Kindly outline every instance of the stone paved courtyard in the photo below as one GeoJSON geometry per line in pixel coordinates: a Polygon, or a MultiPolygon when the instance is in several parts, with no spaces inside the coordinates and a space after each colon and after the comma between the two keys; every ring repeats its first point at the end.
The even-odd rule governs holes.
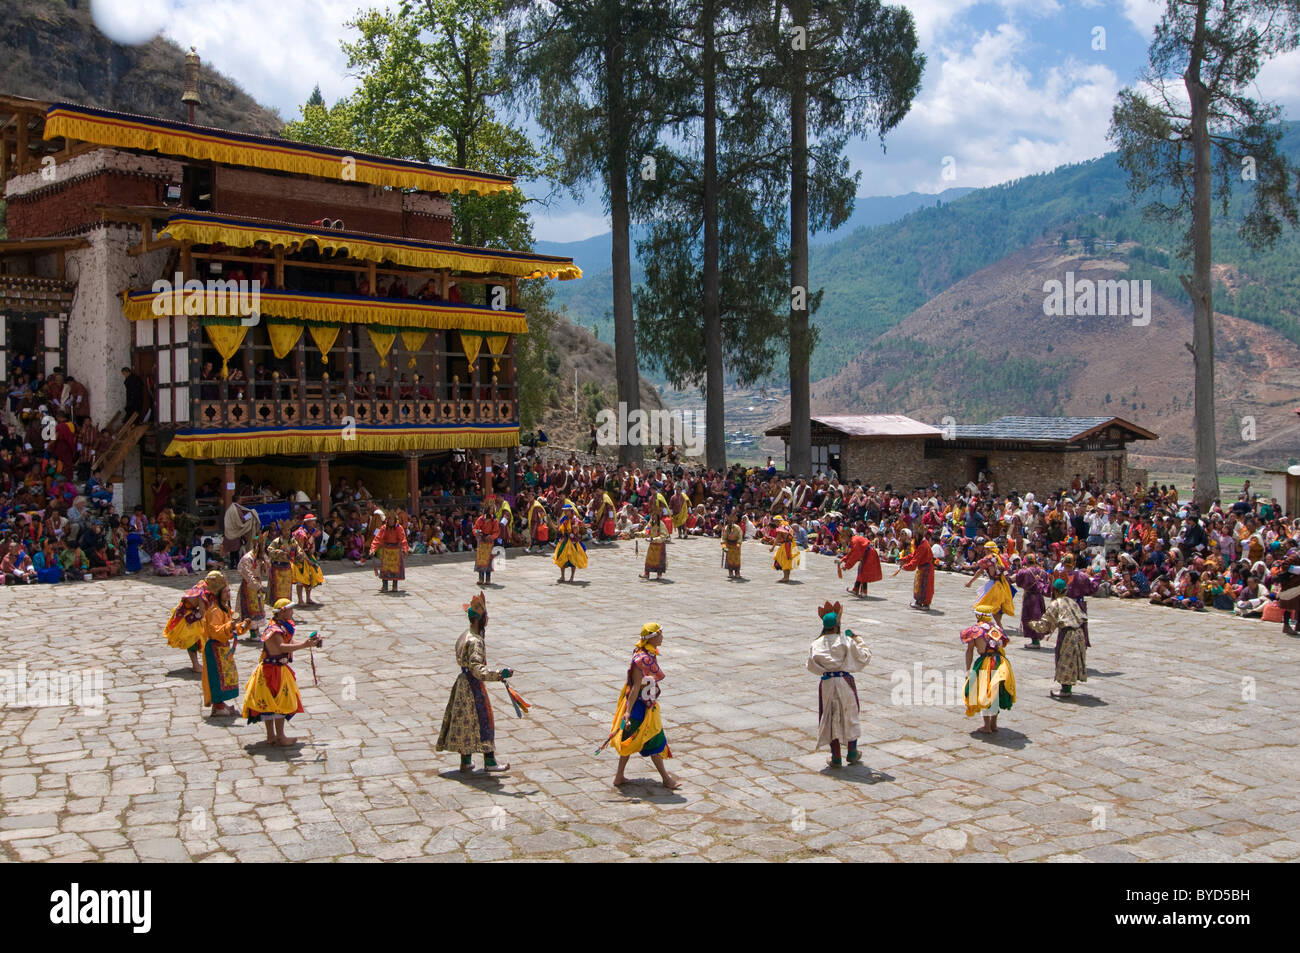
{"type": "MultiPolygon", "coordinates": [[[[633,544],[595,548],[577,586],[558,586],[548,557],[512,557],[490,592],[489,664],[517,668],[513,684],[535,707],[526,719],[516,720],[500,686],[492,686],[500,754],[514,766],[506,777],[460,776],[455,755],[432,750],[455,671],[452,649],[475,578],[467,562],[412,558],[404,594],[382,597],[371,570],[329,564],[320,610],[298,614],[302,630],[320,629],[327,643],[315,653],[321,684],[314,688],[305,652],[295,662],[307,712],[291,723],[299,747],[268,750],[261,726],[206,718],[186,654],[167,647],[160,632],[181,586],[152,578],[0,590],[0,668],[39,673],[103,668],[107,706],[96,712],[67,706],[0,709],[0,855],[9,860],[618,860],[632,858],[695,860],[969,861],[1290,860],[1300,856],[1300,761],[1296,746],[1299,642],[1262,623],[1093,599],[1089,696],[1071,704],[1051,700],[1052,652],[1011,648],[1020,696],[997,736],[985,737],[935,680],[959,680],[964,656],[957,632],[972,620],[966,577],[939,573],[934,613],[909,611],[910,573],[874,585],[871,599],[846,605],[847,625],[865,636],[875,658],[860,680],[865,764],[832,772],[815,744],[817,680],[804,669],[808,642],[820,631],[814,607],[843,593],[830,558],[812,557],[793,585],[778,584],[763,546],[745,544],[746,582],[726,581],[716,540],[673,542],[667,582],[643,581],[633,544]],[[616,758],[608,749],[597,758],[639,626],[650,619],[665,626],[663,715],[682,789],[666,793],[648,761],[628,766],[637,781],[620,791],[611,787],[616,758]]],[[[242,682],[258,654],[243,643],[236,654],[242,682]]]]}

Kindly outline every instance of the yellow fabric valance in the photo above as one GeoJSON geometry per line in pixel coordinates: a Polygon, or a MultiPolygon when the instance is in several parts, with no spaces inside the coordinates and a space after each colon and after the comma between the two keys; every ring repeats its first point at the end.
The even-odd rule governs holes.
{"type": "Polygon", "coordinates": [[[322,357],[327,358],[339,335],[340,328],[336,326],[312,325],[307,327],[322,357]]]}
{"type": "Polygon", "coordinates": [[[267,330],[273,353],[276,359],[283,359],[293,350],[301,336],[304,329],[303,324],[283,323],[268,323],[267,330]]]}
{"type": "Polygon", "coordinates": [[[474,334],[467,334],[463,332],[460,335],[462,348],[472,373],[476,361],[482,344],[482,336],[474,334]]]}
{"type": "Polygon", "coordinates": [[[371,342],[375,349],[381,361],[385,361],[395,339],[395,334],[390,332],[382,332],[372,328],[366,328],[371,342]]]}
{"type": "Polygon", "coordinates": [[[504,335],[488,335],[487,340],[489,350],[493,357],[492,369],[494,374],[500,371],[500,366],[498,358],[504,353],[508,343],[508,336],[504,335]]]}
{"type": "Polygon", "coordinates": [[[416,351],[417,353],[423,345],[427,337],[427,332],[423,331],[403,331],[401,334],[402,342],[409,354],[408,367],[413,368],[417,365],[416,351]]]}
{"type": "Polygon", "coordinates": [[[344,251],[351,257],[368,261],[385,262],[425,269],[443,269],[478,274],[498,274],[521,278],[547,278],[571,280],[582,277],[581,269],[568,258],[399,237],[329,229],[268,220],[240,218],[212,213],[186,212],[170,216],[159,236],[199,244],[221,243],[234,248],[248,248],[261,241],[293,251],[305,242],[314,242],[326,255],[344,251]]]}
{"type": "Polygon", "coordinates": [[[471,425],[451,427],[372,427],[358,426],[352,439],[344,439],[340,427],[246,429],[237,431],[183,431],[176,434],[166,448],[165,455],[198,460],[267,456],[274,454],[388,452],[426,450],[505,448],[519,446],[519,429],[517,424],[471,425]]]}
{"type": "Polygon", "coordinates": [[[204,329],[208,337],[222,359],[221,379],[226,379],[228,375],[228,360],[236,354],[246,335],[247,327],[240,324],[234,325],[206,325],[204,329]]]}
{"type": "MultiPolygon", "coordinates": [[[[521,311],[498,311],[483,307],[402,299],[373,298],[364,296],[293,292],[262,289],[257,299],[256,310],[264,317],[277,317],[330,324],[359,324],[513,334],[527,333],[526,315],[521,311]]],[[[226,317],[239,314],[235,295],[194,290],[178,294],[140,290],[123,292],[123,310],[129,320],[153,320],[159,317],[190,312],[207,317],[226,317]]]]}
{"type": "Polygon", "coordinates": [[[350,181],[429,192],[493,194],[515,189],[510,177],[389,158],[267,136],[261,136],[57,102],[47,110],[43,136],[46,140],[63,137],[106,146],[142,150],[212,162],[315,176],[343,182],[350,181]]]}

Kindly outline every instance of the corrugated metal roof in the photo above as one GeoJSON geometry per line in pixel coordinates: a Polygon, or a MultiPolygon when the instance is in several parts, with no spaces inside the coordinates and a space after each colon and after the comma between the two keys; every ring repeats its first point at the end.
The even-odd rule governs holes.
{"type": "Polygon", "coordinates": [[[941,436],[943,431],[904,415],[835,415],[833,416],[816,416],[811,418],[816,422],[841,432],[848,436],[863,437],[896,436],[941,436]]]}
{"type": "Polygon", "coordinates": [[[977,425],[959,425],[955,427],[955,438],[960,439],[1004,439],[1028,441],[1067,441],[1095,428],[1105,425],[1116,418],[1103,416],[1089,417],[1053,417],[1007,416],[987,424],[977,425]]]}

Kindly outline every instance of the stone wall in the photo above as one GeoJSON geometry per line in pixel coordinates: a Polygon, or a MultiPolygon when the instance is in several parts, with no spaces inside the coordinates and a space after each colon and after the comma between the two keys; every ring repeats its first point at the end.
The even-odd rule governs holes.
{"type": "Polygon", "coordinates": [[[938,449],[925,461],[933,479],[946,491],[965,485],[971,478],[970,462],[972,458],[985,457],[999,494],[1014,491],[1020,494],[1031,492],[1040,497],[1069,487],[1076,473],[1085,481],[1090,475],[1100,477],[1099,461],[1107,460],[1107,474],[1104,482],[1108,486],[1117,479],[1127,486],[1141,472],[1128,469],[1125,451],[1000,450],[938,449]]]}
{"type": "Polygon", "coordinates": [[[926,475],[928,461],[924,460],[925,437],[908,438],[851,438],[841,445],[841,479],[860,480],[866,485],[882,486],[889,484],[896,488],[909,488],[929,481],[926,475]]]}

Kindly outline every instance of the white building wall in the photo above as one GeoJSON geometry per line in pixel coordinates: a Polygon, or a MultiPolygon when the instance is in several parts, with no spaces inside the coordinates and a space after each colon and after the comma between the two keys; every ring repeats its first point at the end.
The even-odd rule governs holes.
{"type": "MultiPolygon", "coordinates": [[[[120,368],[132,365],[132,329],[122,310],[121,291],[148,286],[163,274],[172,250],[166,248],[133,258],[126,250],[140,241],[140,229],[121,225],[100,226],[85,235],[91,247],[67,253],[67,278],[77,286],[67,325],[67,371],[89,390],[92,417],[97,426],[104,427],[125,405],[125,389],[120,368]]],[[[125,495],[128,505],[139,502],[141,493],[138,451],[128,459],[125,495]]]]}

